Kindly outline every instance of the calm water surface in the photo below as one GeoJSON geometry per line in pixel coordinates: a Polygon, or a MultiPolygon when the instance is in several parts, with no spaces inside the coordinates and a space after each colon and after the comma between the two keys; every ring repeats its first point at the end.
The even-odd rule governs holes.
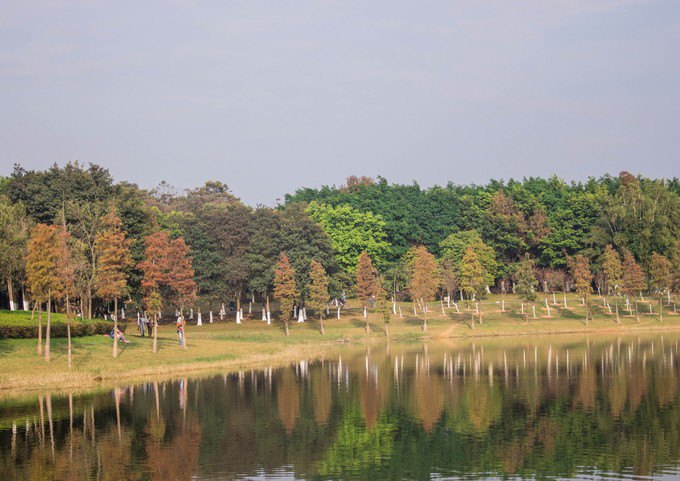
{"type": "Polygon", "coordinates": [[[678,381],[678,334],[656,336],[516,338],[440,343],[360,346],[338,350],[334,356],[314,363],[301,360],[294,366],[128,386],[88,395],[49,394],[0,403],[0,479],[156,479],[160,480],[211,479],[511,479],[680,479],[680,393],[678,381]]]}

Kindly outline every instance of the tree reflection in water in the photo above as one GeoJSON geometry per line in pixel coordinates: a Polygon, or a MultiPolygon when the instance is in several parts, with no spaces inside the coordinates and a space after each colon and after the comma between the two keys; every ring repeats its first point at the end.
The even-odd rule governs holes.
{"type": "Polygon", "coordinates": [[[594,472],[626,475],[680,474],[680,394],[678,390],[678,336],[665,336],[528,339],[503,339],[345,348],[332,358],[274,369],[117,387],[108,392],[76,395],[39,394],[34,398],[3,401],[0,405],[0,479],[160,479],[275,477],[284,472],[305,479],[430,479],[433,473],[445,476],[484,476],[578,477],[594,472]]]}

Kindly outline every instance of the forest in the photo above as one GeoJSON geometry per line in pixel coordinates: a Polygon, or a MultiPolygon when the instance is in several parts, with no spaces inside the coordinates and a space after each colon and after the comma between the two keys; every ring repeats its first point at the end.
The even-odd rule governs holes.
{"type": "Polygon", "coordinates": [[[73,162],[43,170],[28,170],[16,164],[11,175],[0,179],[0,267],[5,307],[30,309],[36,302],[47,310],[75,311],[84,318],[102,317],[123,307],[158,312],[201,306],[207,311],[232,302],[239,313],[242,300],[276,298],[283,312],[304,304],[319,313],[330,300],[357,297],[369,308],[377,299],[412,300],[424,308],[432,299],[477,299],[491,292],[514,293],[531,303],[537,292],[573,291],[585,298],[592,292],[631,297],[645,293],[669,296],[680,288],[680,179],[650,179],[628,173],[568,183],[556,177],[490,181],[485,185],[451,184],[426,188],[413,184],[391,184],[385,178],[348,177],[343,185],[298,189],[275,208],[245,205],[221,181],[208,181],[201,187],[180,191],[163,182],[150,191],[127,181],[115,182],[107,168],[73,162]]]}

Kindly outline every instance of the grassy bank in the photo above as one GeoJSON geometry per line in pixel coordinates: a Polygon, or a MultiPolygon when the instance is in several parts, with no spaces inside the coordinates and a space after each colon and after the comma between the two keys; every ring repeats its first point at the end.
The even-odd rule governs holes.
{"type": "MultiPolygon", "coordinates": [[[[9,339],[0,341],[0,392],[6,395],[42,389],[56,390],[78,388],[83,389],[124,380],[143,380],[158,376],[174,376],[207,369],[232,370],[286,364],[302,357],[311,359],[322,355],[342,343],[385,341],[385,324],[377,313],[369,314],[370,334],[364,332],[365,321],[355,303],[351,309],[344,310],[340,320],[334,318],[334,312],[324,321],[326,334],[321,336],[318,330],[318,320],[310,318],[304,324],[291,323],[291,334],[286,338],[281,322],[268,326],[256,317],[238,325],[233,322],[206,323],[200,327],[188,325],[188,350],[183,350],[178,346],[174,326],[159,326],[159,353],[151,353],[151,339],[138,336],[135,323],[131,322],[126,330],[131,343],[121,344],[119,358],[113,359],[111,353],[111,340],[103,335],[81,337],[73,339],[73,369],[67,369],[66,339],[52,339],[52,360],[48,365],[36,355],[37,341],[32,339],[9,339]]],[[[482,323],[480,324],[475,305],[459,305],[460,313],[452,307],[442,312],[441,304],[431,304],[428,316],[428,331],[422,331],[423,315],[413,316],[412,304],[400,304],[403,317],[393,316],[389,325],[390,339],[397,341],[416,341],[422,338],[436,339],[490,336],[539,335],[567,333],[583,333],[640,331],[644,332],[668,329],[680,329],[680,315],[674,314],[673,307],[664,305],[664,321],[660,321],[658,300],[653,301],[651,315],[647,303],[639,303],[640,320],[620,309],[620,324],[598,298],[593,303],[595,318],[586,325],[584,308],[575,297],[568,298],[568,308],[564,308],[561,300],[551,307],[550,318],[544,305],[536,307],[536,319],[530,306],[524,306],[531,314],[527,322],[517,301],[506,296],[504,312],[501,297],[492,296],[480,304],[482,323]]]]}

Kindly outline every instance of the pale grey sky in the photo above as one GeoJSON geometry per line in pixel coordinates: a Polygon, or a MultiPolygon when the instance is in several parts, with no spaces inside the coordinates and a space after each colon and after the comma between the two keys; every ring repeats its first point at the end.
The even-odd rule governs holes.
{"type": "Polygon", "coordinates": [[[110,169],[117,180],[129,180],[149,188],[164,179],[180,188],[196,186],[211,178],[225,182],[246,202],[272,204],[275,198],[302,186],[342,183],[347,175],[381,175],[396,183],[416,180],[422,185],[485,182],[491,178],[558,175],[571,180],[626,170],[654,177],[680,176],[680,1],[607,0],[459,1],[133,1],[3,0],[0,10],[0,174],[8,174],[16,161],[30,169],[73,160],[98,163],[110,169]]]}

